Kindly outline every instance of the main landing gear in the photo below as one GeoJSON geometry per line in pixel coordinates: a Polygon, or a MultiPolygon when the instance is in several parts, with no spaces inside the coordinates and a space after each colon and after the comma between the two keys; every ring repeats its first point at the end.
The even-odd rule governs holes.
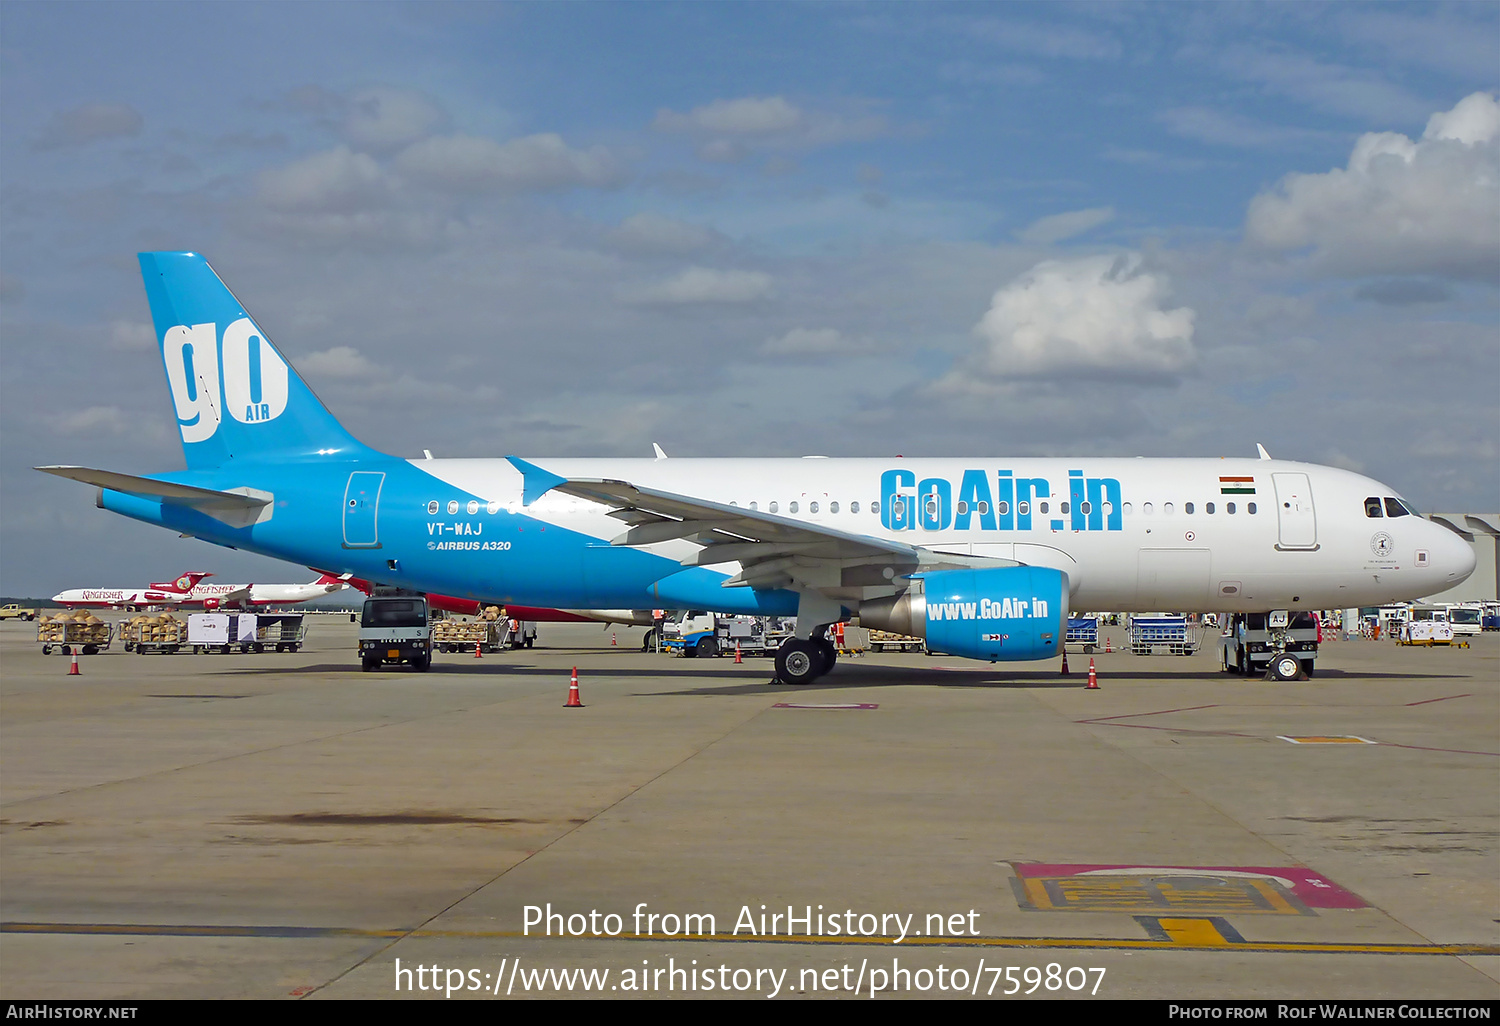
{"type": "Polygon", "coordinates": [[[799,639],[794,637],[786,640],[777,651],[775,659],[776,679],[783,684],[794,685],[809,684],[830,671],[836,663],[838,652],[832,642],[822,637],[799,639]]]}

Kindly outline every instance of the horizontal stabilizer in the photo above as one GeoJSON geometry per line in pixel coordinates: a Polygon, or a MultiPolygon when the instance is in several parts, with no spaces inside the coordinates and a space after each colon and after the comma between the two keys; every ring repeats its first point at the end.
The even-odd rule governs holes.
{"type": "Polygon", "coordinates": [[[72,466],[44,466],[33,468],[39,471],[93,485],[100,488],[158,500],[165,504],[192,508],[234,527],[244,527],[269,520],[272,513],[274,496],[270,493],[249,488],[220,491],[96,469],[72,466]]]}

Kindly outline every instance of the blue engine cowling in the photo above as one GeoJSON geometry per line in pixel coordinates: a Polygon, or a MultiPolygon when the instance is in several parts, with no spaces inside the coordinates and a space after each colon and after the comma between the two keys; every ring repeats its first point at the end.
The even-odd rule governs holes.
{"type": "Polygon", "coordinates": [[[1069,612],[1069,582],[1065,572],[1045,567],[1018,566],[965,570],[938,571],[921,575],[923,600],[912,603],[912,626],[925,636],[929,649],[964,657],[992,661],[1040,660],[1061,654],[1069,612]]]}

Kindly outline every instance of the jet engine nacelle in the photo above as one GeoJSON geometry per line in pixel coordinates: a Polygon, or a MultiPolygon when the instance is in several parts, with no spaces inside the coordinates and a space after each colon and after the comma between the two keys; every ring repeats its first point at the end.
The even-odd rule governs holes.
{"type": "Polygon", "coordinates": [[[929,649],[963,657],[992,661],[1019,661],[1049,658],[1061,654],[1069,611],[1069,582],[1066,573],[1046,567],[1020,566],[942,571],[913,576],[911,589],[895,599],[861,604],[861,624],[926,638],[929,649]]]}
{"type": "Polygon", "coordinates": [[[203,608],[207,611],[217,610],[220,606],[220,600],[217,598],[205,598],[203,604],[203,608]]]}

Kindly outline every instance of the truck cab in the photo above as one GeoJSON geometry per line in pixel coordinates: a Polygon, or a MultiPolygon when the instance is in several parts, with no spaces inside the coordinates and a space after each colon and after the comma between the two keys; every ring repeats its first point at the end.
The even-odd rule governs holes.
{"type": "Polygon", "coordinates": [[[1316,613],[1305,611],[1283,611],[1287,624],[1282,628],[1272,621],[1277,613],[1234,613],[1227,616],[1220,640],[1222,669],[1226,672],[1250,675],[1265,672],[1278,650],[1277,639],[1285,631],[1285,655],[1294,657],[1308,676],[1312,676],[1320,638],[1320,626],[1316,613]]]}
{"type": "Polygon", "coordinates": [[[432,654],[432,636],[431,613],[424,595],[410,593],[385,595],[378,592],[364,602],[360,619],[358,642],[362,668],[367,673],[384,664],[408,663],[417,671],[425,671],[430,667],[432,654]]]}

